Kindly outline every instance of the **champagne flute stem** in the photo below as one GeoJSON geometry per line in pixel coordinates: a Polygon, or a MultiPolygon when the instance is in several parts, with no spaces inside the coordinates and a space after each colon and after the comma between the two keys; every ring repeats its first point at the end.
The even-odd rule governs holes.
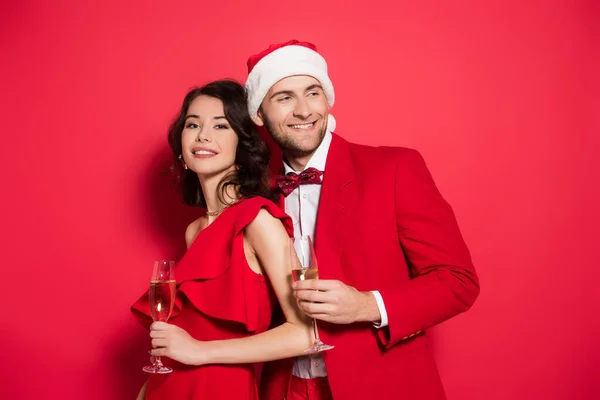
{"type": "Polygon", "coordinates": [[[315,343],[319,343],[321,342],[318,330],[317,321],[315,318],[312,318],[312,323],[314,332],[315,342],[315,343]]]}
{"type": "Polygon", "coordinates": [[[161,361],[161,356],[155,356],[155,364],[160,367],[163,367],[162,360],[161,361]]]}

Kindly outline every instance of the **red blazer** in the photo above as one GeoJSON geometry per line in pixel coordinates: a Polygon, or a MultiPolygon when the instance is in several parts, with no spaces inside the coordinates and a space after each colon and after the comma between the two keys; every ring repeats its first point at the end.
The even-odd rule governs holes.
{"type": "MultiPolygon", "coordinates": [[[[369,323],[339,325],[319,322],[321,338],[326,343],[335,345],[334,349],[324,353],[331,389],[335,400],[378,399],[435,400],[446,399],[425,330],[469,309],[479,294],[479,283],[468,251],[451,208],[438,191],[421,155],[415,150],[396,147],[374,147],[352,144],[334,134],[327,160],[316,225],[315,244],[321,279],[337,279],[362,291],[378,290],[382,295],[388,315],[389,326],[378,331],[369,323]]],[[[264,364],[260,397],[269,400],[282,400],[287,392],[293,361],[288,359],[264,364]]]]}

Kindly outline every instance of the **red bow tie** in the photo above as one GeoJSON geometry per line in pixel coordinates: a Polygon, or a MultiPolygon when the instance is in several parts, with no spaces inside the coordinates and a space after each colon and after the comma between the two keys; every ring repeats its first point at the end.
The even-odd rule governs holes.
{"type": "Polygon", "coordinates": [[[279,189],[283,192],[284,196],[288,195],[293,191],[300,185],[307,184],[321,184],[323,172],[311,167],[303,171],[299,174],[293,173],[295,172],[290,172],[285,175],[277,175],[276,180],[276,184],[279,189]]]}

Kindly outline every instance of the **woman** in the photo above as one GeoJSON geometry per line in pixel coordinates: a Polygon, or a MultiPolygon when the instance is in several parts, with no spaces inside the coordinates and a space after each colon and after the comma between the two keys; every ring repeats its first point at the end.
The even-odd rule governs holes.
{"type": "MultiPolygon", "coordinates": [[[[169,323],[156,322],[151,325],[152,355],[168,356],[164,362],[173,368],[174,372],[164,375],[152,374],[137,398],[157,399],[258,399],[254,363],[301,355],[313,343],[310,326],[298,309],[292,295],[290,276],[289,237],[294,234],[290,219],[268,199],[271,195],[268,186],[268,150],[256,132],[247,111],[244,88],[234,81],[217,81],[187,93],[182,108],[169,133],[169,142],[182,173],[182,192],[185,203],[206,209],[206,214],[191,223],[185,233],[188,250],[175,269],[178,284],[176,304],[169,323]],[[276,300],[280,304],[286,320],[284,324],[267,331],[276,300]]],[[[151,322],[148,298],[146,294],[132,306],[133,311],[146,325],[151,322]]]]}

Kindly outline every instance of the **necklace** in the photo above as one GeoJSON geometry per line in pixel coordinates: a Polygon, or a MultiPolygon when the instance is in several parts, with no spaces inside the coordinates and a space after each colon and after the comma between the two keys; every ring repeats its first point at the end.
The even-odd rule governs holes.
{"type": "Polygon", "coordinates": [[[218,215],[225,210],[228,206],[226,206],[222,208],[221,209],[216,211],[210,212],[207,209],[206,214],[208,216],[216,216],[218,215]]]}

